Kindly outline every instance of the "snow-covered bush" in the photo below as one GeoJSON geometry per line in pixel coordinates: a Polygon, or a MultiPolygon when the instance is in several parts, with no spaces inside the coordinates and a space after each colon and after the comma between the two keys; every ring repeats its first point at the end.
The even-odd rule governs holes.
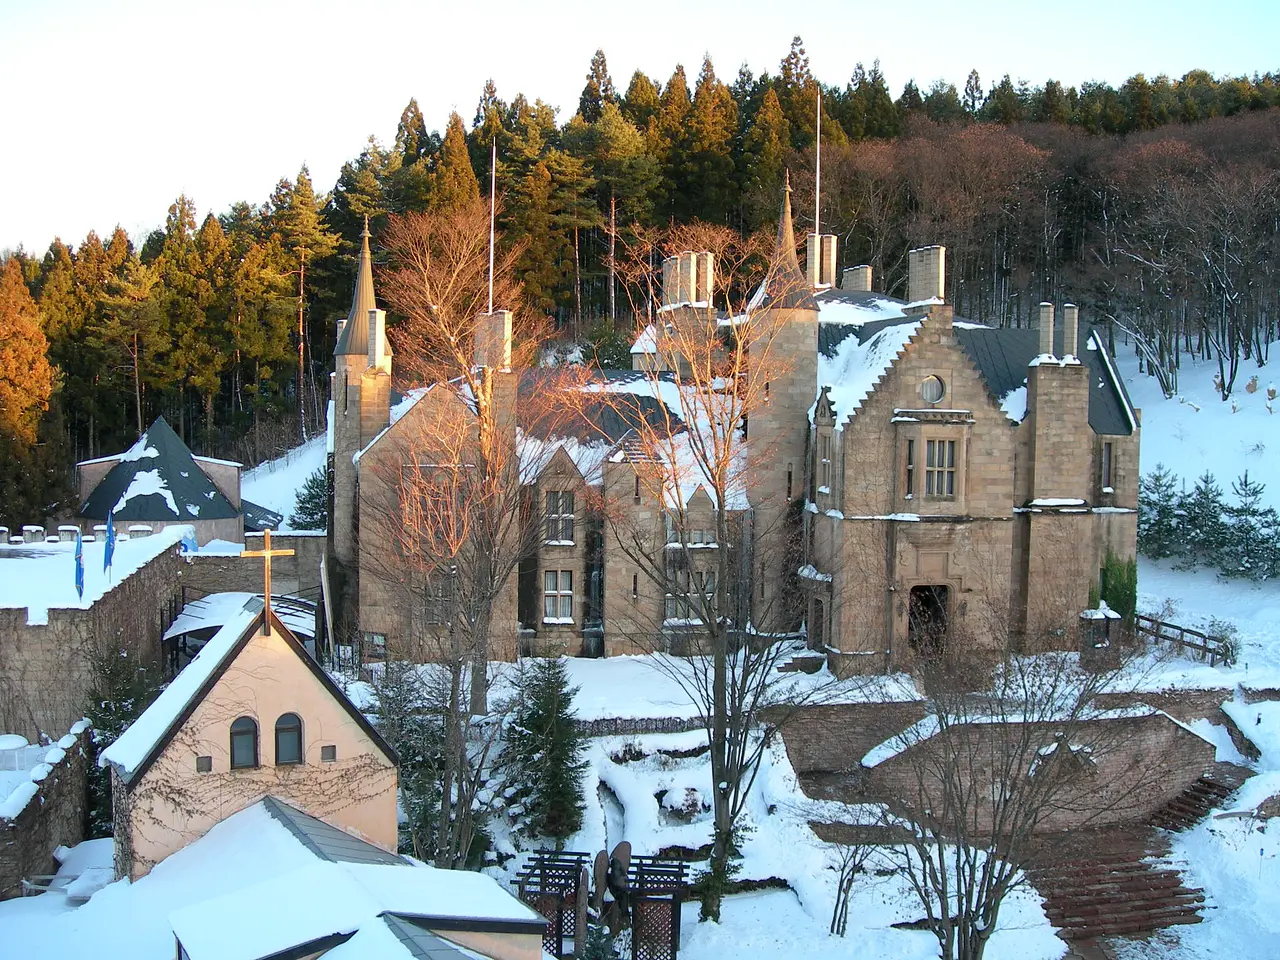
{"type": "Polygon", "coordinates": [[[1145,555],[1155,560],[1180,555],[1183,546],[1180,536],[1181,512],[1175,476],[1161,464],[1157,464],[1155,470],[1141,479],[1139,489],[1138,524],[1138,548],[1145,555]]]}
{"type": "Polygon", "coordinates": [[[320,467],[307,478],[298,494],[296,509],[289,519],[290,526],[296,530],[326,530],[328,521],[329,475],[326,467],[320,467]]]}

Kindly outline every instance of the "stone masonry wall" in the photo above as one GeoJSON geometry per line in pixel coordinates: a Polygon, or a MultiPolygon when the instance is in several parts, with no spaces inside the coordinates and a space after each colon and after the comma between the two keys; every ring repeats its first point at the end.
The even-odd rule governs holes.
{"type": "Polygon", "coordinates": [[[117,644],[145,662],[160,662],[160,639],[178,599],[184,563],[176,546],[164,552],[119,583],[88,610],[50,609],[47,625],[28,624],[26,608],[0,610],[0,729],[21,734],[34,741],[42,734],[57,736],[83,716],[86,698],[93,679],[92,654],[117,644]]]}
{"type": "Polygon", "coordinates": [[[57,865],[52,852],[60,845],[73,846],[86,838],[88,754],[91,731],[86,727],[75,735],[69,735],[58,743],[65,755],[39,783],[37,791],[14,820],[0,818],[0,900],[22,895],[21,879],[55,873],[57,865]]]}
{"type": "MultiPolygon", "coordinates": [[[[320,583],[319,567],[326,545],[325,534],[272,534],[272,549],[294,549],[294,556],[274,558],[272,562],[272,587],[274,595],[299,594],[311,599],[318,599],[320,583]]],[[[197,555],[185,558],[187,562],[182,572],[182,585],[204,593],[224,592],[245,592],[260,593],[263,588],[263,565],[261,560],[233,556],[197,555]]],[[[262,549],[263,536],[259,533],[244,534],[246,550],[262,549]]]]}

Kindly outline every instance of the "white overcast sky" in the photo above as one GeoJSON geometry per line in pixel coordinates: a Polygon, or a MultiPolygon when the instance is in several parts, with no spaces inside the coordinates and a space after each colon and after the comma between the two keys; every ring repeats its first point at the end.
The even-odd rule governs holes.
{"type": "Polygon", "coordinates": [[[55,235],[77,244],[91,228],[106,235],[118,222],[136,238],[162,222],[169,203],[185,191],[203,215],[239,200],[264,201],[276,181],[308,163],[318,190],[331,189],[343,161],[357,156],[370,133],[388,142],[407,99],[417,97],[430,127],[442,129],[452,108],[470,123],[483,82],[492,76],[503,100],[521,92],[559,106],[561,122],[574,112],[592,52],[603,47],[615,82],[622,90],[637,67],[663,82],[680,61],[692,77],[709,51],[722,78],[732,81],[741,63],[774,73],[794,34],[802,35],[815,74],[826,84],[846,83],[856,61],[880,60],[894,97],[911,77],[922,87],[939,77],[961,86],[972,67],[987,85],[1005,73],[1028,82],[1105,80],[1118,85],[1134,73],[1181,75],[1193,67],[1230,75],[1280,70],[1280,0],[1147,0],[854,2],[649,0],[623,4],[608,0],[403,2],[302,0],[0,0],[0,249],[44,250],[55,235]]]}

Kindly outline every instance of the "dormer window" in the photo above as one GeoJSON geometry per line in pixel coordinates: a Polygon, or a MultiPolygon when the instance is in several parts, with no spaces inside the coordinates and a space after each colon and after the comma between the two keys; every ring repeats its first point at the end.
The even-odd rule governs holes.
{"type": "Polygon", "coordinates": [[[572,544],[574,540],[574,496],[572,492],[562,491],[547,491],[545,495],[545,538],[548,543],[572,544]]]}
{"type": "Polygon", "coordinates": [[[920,389],[922,399],[927,403],[932,404],[940,403],[945,395],[945,382],[937,375],[927,377],[922,381],[920,389]]]}
{"type": "Polygon", "coordinates": [[[295,713],[286,713],[276,721],[275,732],[276,765],[294,765],[303,763],[302,736],[302,724],[300,718],[295,713]]]}
{"type": "Polygon", "coordinates": [[[231,769],[249,769],[258,767],[258,725],[252,717],[243,716],[232,722],[230,730],[231,769]]]}

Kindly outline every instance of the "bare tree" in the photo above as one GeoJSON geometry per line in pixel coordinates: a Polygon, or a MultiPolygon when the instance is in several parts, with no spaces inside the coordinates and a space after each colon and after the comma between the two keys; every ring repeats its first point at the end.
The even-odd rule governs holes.
{"type": "Polygon", "coordinates": [[[1183,732],[1154,711],[1137,708],[1108,710],[1105,698],[1134,682],[1128,665],[1086,670],[1074,654],[1041,653],[1000,657],[986,675],[944,659],[923,664],[920,672],[929,695],[925,718],[865,756],[870,796],[886,802],[887,820],[899,840],[887,848],[917,898],[944,960],[981,960],[1006,896],[1025,880],[1026,867],[1065,854],[1063,844],[1080,836],[1080,829],[1134,820],[1181,788],[1167,782],[1174,740],[1161,741],[1158,730],[1175,739],[1183,732]],[[1127,749],[1135,737],[1150,741],[1142,750],[1127,749]]]}
{"type": "Polygon", "coordinates": [[[777,725],[822,685],[777,669],[795,653],[796,638],[776,629],[790,618],[785,592],[772,580],[767,598],[756,589],[761,564],[782,570],[790,541],[788,504],[768,495],[754,471],[771,457],[770,432],[761,428],[748,435],[748,417],[768,411],[769,384],[784,379],[793,360],[780,334],[791,320],[788,310],[756,308],[750,298],[763,280],[775,306],[805,283],[791,249],[787,269],[761,255],[758,241],[744,241],[704,226],[644,236],[647,244],[629,249],[629,263],[619,271],[648,300],[659,286],[653,274],[654,252],[711,251],[720,295],[707,290],[659,309],[647,331],[643,304],[635,312],[641,323],[637,335],[651,337],[655,348],[643,380],[581,392],[587,404],[605,403],[635,425],[606,471],[601,504],[611,548],[643,578],[649,606],[626,621],[616,619],[609,628],[628,632],[636,648],[654,652],[656,666],[680,685],[698,711],[710,745],[714,828],[709,871],[702,883],[702,918],[718,921],[736,852],[735,830],[777,725]],[[633,508],[640,502],[660,505],[660,513],[633,508]]]}

